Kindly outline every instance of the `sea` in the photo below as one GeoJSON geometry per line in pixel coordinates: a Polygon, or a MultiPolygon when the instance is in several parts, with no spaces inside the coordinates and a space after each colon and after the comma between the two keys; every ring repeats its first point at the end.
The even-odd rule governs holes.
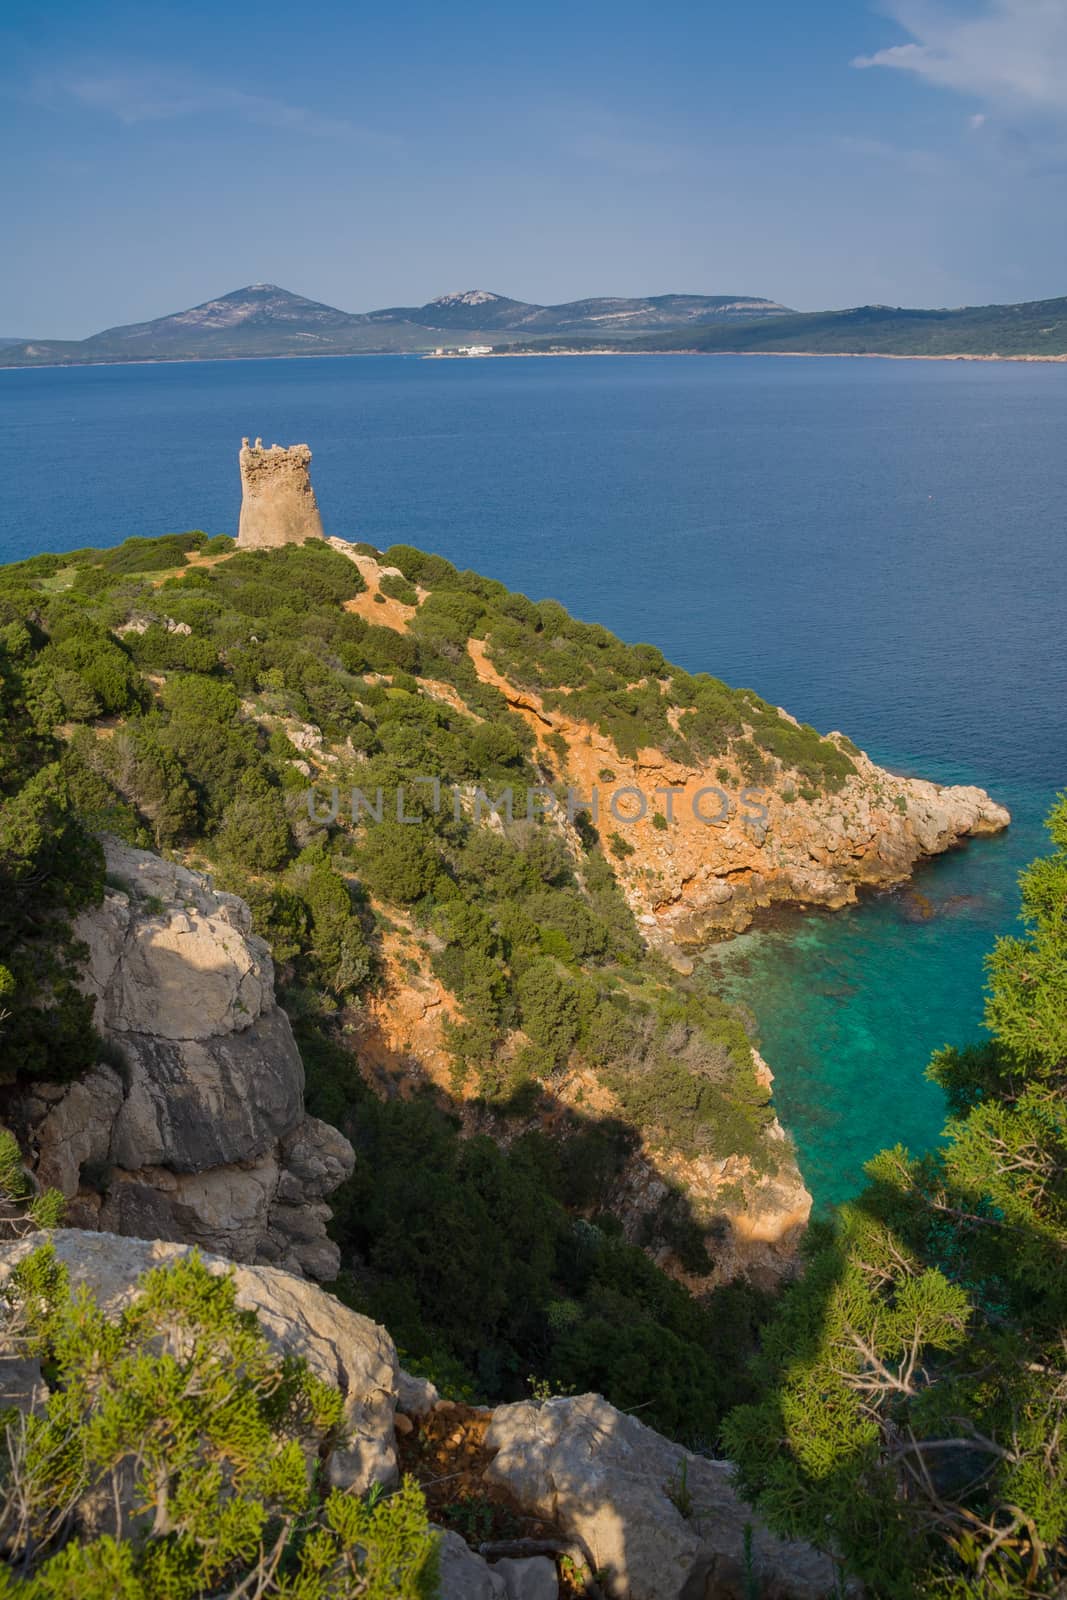
{"type": "Polygon", "coordinates": [[[772,357],[620,356],[435,360],[391,356],[0,371],[0,561],[191,528],[235,533],[240,495],[236,454],[243,435],[312,446],[313,479],[328,532],[385,546],[402,541],[435,551],[537,598],[551,596],[630,640],[651,640],[680,665],[747,686],[823,730],[840,729],[893,770],[983,786],[1013,811],[1012,829],[923,866],[909,886],[838,913],[785,913],[704,955],[720,990],[749,1007],[774,1076],[777,1107],[820,1207],[856,1193],[871,1154],[899,1141],[918,1153],[936,1141],[945,1114],[940,1092],[923,1074],[934,1049],[982,1038],[984,959],[998,936],[1018,930],[1017,872],[1047,843],[1041,822],[1067,774],[1067,365],[772,357]]]}

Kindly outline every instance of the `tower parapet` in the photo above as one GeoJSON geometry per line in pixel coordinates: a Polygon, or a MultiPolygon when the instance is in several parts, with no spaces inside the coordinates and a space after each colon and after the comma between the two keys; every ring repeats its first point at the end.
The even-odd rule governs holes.
{"type": "Polygon", "coordinates": [[[243,494],[237,543],[239,548],[272,548],[313,538],[324,538],[324,531],[309,473],[312,452],[306,444],[263,447],[260,437],[251,445],[247,437],[242,440],[239,461],[243,494]]]}

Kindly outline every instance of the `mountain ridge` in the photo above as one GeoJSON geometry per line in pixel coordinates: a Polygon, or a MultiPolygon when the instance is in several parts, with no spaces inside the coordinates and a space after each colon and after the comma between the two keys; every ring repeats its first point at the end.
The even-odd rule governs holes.
{"type": "Polygon", "coordinates": [[[481,288],[443,293],[421,306],[392,306],[366,312],[348,312],[270,283],[258,282],[163,317],[110,327],[81,340],[0,339],[0,367],[385,353],[431,354],[435,349],[477,344],[506,355],[596,351],[725,354],[789,354],[1006,359],[1067,359],[1067,297],[950,308],[923,308],[870,304],[838,310],[798,312],[776,301],[745,295],[670,294],[640,297],[595,297],[549,305],[521,301],[481,288]]]}
{"type": "MultiPolygon", "coordinates": [[[[923,357],[927,358],[1054,359],[1067,356],[1067,296],[1047,300],[949,308],[919,308],[868,305],[845,309],[805,313],[787,312],[773,318],[749,319],[745,325],[706,325],[689,336],[683,331],[640,336],[624,345],[618,340],[568,340],[565,347],[572,350],[601,349],[672,353],[729,354],[767,354],[923,357]]],[[[515,345],[515,353],[549,353],[550,343],[515,345]]]]}
{"type": "Polygon", "coordinates": [[[547,306],[521,301],[476,288],[442,295],[420,307],[394,306],[368,312],[348,312],[262,281],[155,319],[109,327],[81,340],[35,339],[0,347],[0,366],[77,365],[104,362],[216,359],[314,354],[426,353],[458,334],[475,343],[500,342],[500,335],[527,336],[641,335],[742,317],[785,314],[787,308],[758,297],[683,295],[590,299],[547,306]]]}

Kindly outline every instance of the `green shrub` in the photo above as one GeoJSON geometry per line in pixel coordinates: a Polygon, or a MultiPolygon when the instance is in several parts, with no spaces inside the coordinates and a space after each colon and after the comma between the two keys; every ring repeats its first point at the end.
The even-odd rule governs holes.
{"type": "Polygon", "coordinates": [[[236,793],[225,809],[214,846],[222,860],[257,871],[278,870],[285,862],[291,853],[291,840],[285,808],[280,792],[253,771],[241,776],[236,793]]]}
{"type": "Polygon", "coordinates": [[[555,1065],[562,1065],[578,1035],[580,1016],[579,990],[573,980],[560,971],[555,961],[542,958],[530,964],[518,978],[517,993],[523,1027],[534,1044],[547,1053],[555,1065]]]}
{"type": "Polygon", "coordinates": [[[460,575],[452,564],[444,558],[434,554],[423,552],[409,545],[399,544],[388,547],[382,558],[383,565],[397,567],[409,581],[431,589],[458,587],[460,575]]]}
{"type": "Polygon", "coordinates": [[[343,1397],[312,1375],[303,1362],[274,1353],[251,1313],[237,1309],[232,1277],[216,1277],[193,1255],[145,1274],[130,1305],[111,1319],[87,1297],[73,1297],[51,1246],[46,1244],[16,1266],[4,1300],[5,1344],[40,1360],[52,1383],[49,1398],[20,1428],[8,1426],[0,1446],[0,1526],[10,1567],[2,1583],[3,1595],[28,1600],[146,1600],[155,1596],[194,1600],[240,1587],[263,1598],[298,1594],[310,1600],[338,1600],[357,1593],[376,1600],[428,1600],[436,1593],[437,1551],[421,1494],[410,1479],[393,1497],[374,1492],[363,1501],[320,1482],[320,1461],[340,1439],[343,1397]],[[66,1543],[72,1513],[95,1498],[115,1510],[115,1530],[66,1543]]]}
{"type": "Polygon", "coordinates": [[[438,857],[423,827],[383,821],[368,828],[365,839],[358,855],[358,870],[368,890],[379,899],[409,905],[431,891],[439,871],[438,857]]]}
{"type": "MultiPolygon", "coordinates": [[[[80,946],[74,941],[70,919],[100,898],[103,886],[103,854],[97,842],[90,838],[74,812],[64,774],[57,762],[8,772],[7,793],[0,787],[0,963],[4,970],[4,997],[0,1007],[0,1050],[26,1077],[47,1077],[64,1081],[78,1076],[92,1064],[99,1044],[92,1026],[93,1001],[78,989],[80,946]]],[[[4,718],[0,699],[0,731],[9,734],[18,731],[18,714],[4,718]]]]}
{"type": "Polygon", "coordinates": [[[382,595],[395,600],[405,605],[418,606],[418,595],[416,589],[404,578],[394,573],[384,573],[379,581],[379,590],[382,595]]]}

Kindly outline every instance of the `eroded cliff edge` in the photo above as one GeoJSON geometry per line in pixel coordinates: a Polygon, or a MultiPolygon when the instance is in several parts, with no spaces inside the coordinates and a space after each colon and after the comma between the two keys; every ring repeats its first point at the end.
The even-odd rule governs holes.
{"type": "MultiPolygon", "coordinates": [[[[776,905],[836,909],[856,901],[861,889],[893,886],[908,879],[920,861],[1009,826],[1009,812],[978,787],[941,785],[881,769],[840,733],[827,736],[846,756],[848,774],[834,791],[813,790],[786,765],[772,762],[754,783],[740,753],[753,731],[743,724],[738,741],[711,761],[686,763],[647,745],[628,757],[601,727],[568,711],[565,692],[545,694],[512,683],[496,663],[492,636],[467,639],[466,654],[479,682],[497,692],[528,726],[545,781],[564,780],[576,806],[586,807],[603,840],[615,831],[612,865],[644,938],[684,975],[691,970],[690,952],[748,927],[760,910],[776,905]]],[[[786,1131],[774,1117],[764,1130],[760,1162],[740,1154],[686,1156],[651,1136],[626,1160],[612,1188],[611,1204],[631,1240],[649,1239],[657,1261],[697,1292],[742,1273],[768,1283],[789,1272],[812,1205],[786,1131]],[[655,1223],[678,1192],[715,1245],[712,1271],[687,1270],[655,1223]]],[[[463,1010],[429,967],[410,928],[394,925],[382,946],[387,980],[358,1024],[362,1057],[380,1080],[431,1078],[445,1090],[452,1077],[444,1030],[463,1010]]],[[[398,594],[406,576],[385,557],[339,539],[327,541],[358,567],[366,588],[345,607],[375,626],[418,636],[420,612],[434,590],[413,580],[407,604],[398,594]]],[[[554,1084],[558,1105],[617,1115],[619,1103],[597,1074],[577,1063],[554,1084]]],[[[419,691],[477,722],[483,719],[454,684],[423,676],[419,691]]],[[[315,729],[301,729],[300,738],[310,777],[330,777],[334,756],[315,729]]],[[[580,859],[580,838],[567,817],[562,801],[546,818],[580,859]]],[[[773,1080],[771,1065],[753,1052],[756,1079],[769,1093],[773,1080]]],[[[489,1126],[482,1110],[463,1113],[471,1130],[489,1126]]],[[[670,709],[670,727],[684,731],[687,711],[670,709]]],[[[788,712],[775,708],[784,723],[800,728],[788,712]]]]}
{"type": "MultiPolygon", "coordinates": [[[[923,858],[937,855],[970,838],[997,833],[1010,824],[1010,813],[979,787],[942,785],[882,769],[838,732],[826,736],[844,752],[853,770],[833,792],[815,791],[785,765],[751,776],[737,756],[753,731],[743,724],[736,744],[707,762],[683,762],[647,745],[630,757],[596,724],[548,701],[566,698],[516,686],[494,661],[492,642],[472,637],[466,646],[479,680],[497,690],[533,732],[538,752],[551,770],[561,768],[577,799],[592,801],[593,821],[605,834],[616,828],[629,850],[618,851],[613,865],[645,935],[661,944],[697,947],[718,936],[744,930],[759,910],[778,904],[836,909],[854,902],[863,887],[886,887],[905,881],[923,858]]],[[[382,578],[398,570],[341,539],[327,541],[357,564],[368,588],[347,606],[370,622],[408,632],[419,611],[381,593],[382,578]]],[[[671,707],[667,714],[674,732],[685,734],[689,710],[671,707]]],[[[462,706],[448,684],[430,684],[427,690],[462,706]]],[[[800,727],[785,709],[775,708],[783,722],[800,727]]],[[[416,588],[420,606],[429,590],[416,588]]]]}

